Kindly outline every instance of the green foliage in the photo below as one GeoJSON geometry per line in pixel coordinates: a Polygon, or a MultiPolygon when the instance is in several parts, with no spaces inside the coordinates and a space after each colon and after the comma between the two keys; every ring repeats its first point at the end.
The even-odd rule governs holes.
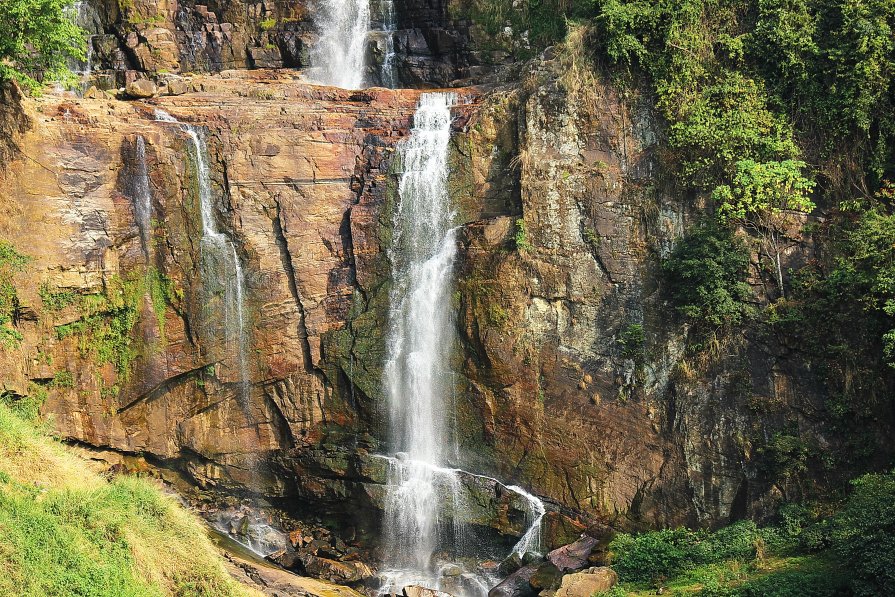
{"type": "Polygon", "coordinates": [[[895,569],[892,565],[895,560],[895,471],[885,474],[868,474],[853,481],[853,491],[842,511],[833,520],[833,543],[835,552],[849,564],[853,576],[852,585],[857,595],[895,595],[895,569]]]}
{"type": "Polygon", "coordinates": [[[532,54],[539,49],[562,40],[566,33],[568,20],[589,17],[594,13],[595,0],[523,0],[515,2],[507,2],[503,0],[463,0],[460,8],[462,15],[467,17],[483,29],[488,36],[495,38],[504,32],[505,27],[509,26],[517,37],[527,33],[530,50],[522,49],[521,54],[525,56],[532,54]]]}
{"type": "Polygon", "coordinates": [[[72,21],[68,14],[73,0],[4,0],[3,17],[0,21],[0,80],[14,79],[33,91],[39,90],[39,81],[64,79],[68,74],[67,59],[83,59],[85,55],[85,40],[82,32],[72,21]]]}
{"type": "Polygon", "coordinates": [[[0,239],[0,348],[13,348],[21,342],[22,336],[13,326],[19,306],[18,296],[14,282],[14,277],[24,270],[29,260],[27,256],[20,253],[8,242],[0,239]]]}
{"type": "Polygon", "coordinates": [[[51,386],[55,388],[69,389],[74,387],[74,381],[72,373],[66,369],[55,373],[51,383],[51,386]]]}
{"type": "Polygon", "coordinates": [[[632,323],[627,326],[622,332],[619,339],[622,349],[622,357],[627,359],[642,360],[645,341],[644,329],[642,324],[632,323]]]}
{"type": "Polygon", "coordinates": [[[693,228],[690,233],[679,241],[662,265],[671,299],[677,310],[694,324],[702,328],[737,325],[742,322],[749,312],[747,301],[751,295],[751,289],[745,281],[749,262],[749,252],[743,243],[731,234],[729,230],[711,223],[704,223],[693,228]]]}
{"type": "Polygon", "coordinates": [[[78,294],[71,290],[53,290],[48,283],[44,281],[39,288],[39,294],[44,308],[52,312],[60,311],[65,308],[72,305],[78,300],[78,294]]]}
{"type": "Polygon", "coordinates": [[[789,160],[781,162],[757,163],[749,159],[737,162],[733,185],[721,185],[715,189],[712,196],[719,206],[719,217],[723,223],[756,221],[773,226],[774,221],[785,211],[810,212],[815,206],[808,196],[814,186],[813,182],[802,176],[802,171],[806,166],[804,162],[789,160]]]}
{"type": "Polygon", "coordinates": [[[808,471],[808,460],[812,453],[811,449],[804,439],[796,434],[776,432],[760,450],[765,457],[765,462],[771,478],[776,481],[785,481],[797,478],[808,471]]]}
{"type": "Polygon", "coordinates": [[[273,29],[277,24],[277,20],[272,17],[263,20],[259,22],[259,26],[262,31],[267,31],[273,29]]]}
{"type": "Polygon", "coordinates": [[[714,564],[729,560],[747,562],[756,558],[756,551],[770,540],[777,541],[774,529],[758,529],[753,522],[740,522],[713,533],[683,529],[666,529],[633,535],[623,533],[616,536],[610,546],[612,554],[612,565],[622,581],[659,583],[698,566],[714,564]]]}
{"type": "Polygon", "coordinates": [[[531,250],[532,246],[528,239],[526,225],[523,219],[520,218],[515,221],[515,229],[514,240],[517,251],[526,252],[531,250]]]}
{"type": "Polygon", "coordinates": [[[146,291],[146,277],[135,276],[127,280],[114,276],[107,281],[104,293],[100,295],[85,295],[81,299],[82,318],[74,322],[56,327],[56,334],[59,341],[75,335],[78,339],[78,348],[83,357],[93,356],[99,364],[113,363],[120,380],[128,379],[132,362],[136,356],[132,338],[132,331],[138,319],[140,301],[146,291]]]}

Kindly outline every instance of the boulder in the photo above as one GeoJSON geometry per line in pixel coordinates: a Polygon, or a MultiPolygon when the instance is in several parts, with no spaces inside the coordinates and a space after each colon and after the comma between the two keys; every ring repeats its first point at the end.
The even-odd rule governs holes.
{"type": "Polygon", "coordinates": [[[607,591],[617,584],[618,580],[617,574],[609,567],[594,567],[582,572],[570,574],[563,577],[560,588],[556,593],[555,597],[589,597],[599,592],[607,591]]]}
{"type": "Polygon", "coordinates": [[[313,577],[340,584],[359,582],[373,577],[375,573],[370,566],[358,561],[341,562],[320,557],[310,554],[303,554],[300,559],[306,574],[313,577]]]}
{"type": "Polygon", "coordinates": [[[523,565],[522,556],[514,551],[513,553],[508,556],[497,566],[497,573],[501,576],[506,577],[520,569],[523,565]]]}
{"type": "Polygon", "coordinates": [[[183,95],[189,91],[189,85],[185,80],[178,78],[171,78],[166,81],[167,84],[165,94],[172,96],[183,95]]]}
{"type": "Polygon", "coordinates": [[[573,543],[556,549],[548,553],[547,560],[553,564],[560,570],[565,572],[584,569],[588,564],[588,559],[592,551],[597,545],[599,541],[595,538],[588,535],[584,535],[573,543]]]}
{"type": "Polygon", "coordinates": [[[534,597],[537,593],[530,583],[530,580],[537,570],[539,566],[538,564],[530,564],[521,568],[506,578],[499,584],[488,592],[488,597],[534,597]]]}
{"type": "Polygon", "coordinates": [[[412,585],[404,587],[402,592],[404,597],[451,597],[449,594],[429,588],[416,585],[412,585]]]}
{"type": "Polygon", "coordinates": [[[127,96],[137,99],[145,99],[153,97],[157,94],[158,91],[155,83],[148,79],[137,79],[127,84],[125,90],[127,96]]]}
{"type": "Polygon", "coordinates": [[[533,588],[540,590],[555,589],[559,587],[563,574],[555,565],[549,562],[545,562],[540,564],[535,572],[532,576],[529,581],[533,588]]]}

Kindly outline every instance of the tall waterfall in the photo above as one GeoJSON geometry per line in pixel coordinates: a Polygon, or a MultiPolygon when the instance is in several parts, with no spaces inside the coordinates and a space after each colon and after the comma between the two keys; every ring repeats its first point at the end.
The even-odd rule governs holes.
{"type": "MultiPolygon", "coordinates": [[[[207,320],[214,321],[221,315],[214,312],[218,299],[224,304],[218,309],[223,311],[227,345],[236,359],[240,386],[240,398],[244,409],[248,406],[249,377],[248,372],[248,338],[244,310],[245,280],[243,268],[234,244],[227,235],[219,230],[214,214],[214,199],[208,162],[208,150],[203,131],[189,124],[179,123],[190,138],[195,161],[202,234],[200,242],[201,271],[207,320]]],[[[155,117],[160,121],[177,123],[177,119],[158,109],[155,117]]]]}
{"type": "Polygon", "coordinates": [[[312,47],[310,57],[311,63],[310,76],[313,81],[323,84],[336,86],[348,89],[359,89],[365,86],[367,38],[371,20],[370,0],[318,0],[314,16],[314,21],[320,36],[316,44],[312,47]]]}
{"type": "Polygon", "coordinates": [[[393,248],[390,252],[394,283],[391,295],[390,328],[388,338],[389,353],[384,372],[393,444],[399,457],[391,460],[385,518],[387,552],[391,555],[393,582],[404,584],[422,582],[431,585],[431,559],[444,530],[439,520],[439,511],[456,505],[456,474],[442,467],[443,453],[449,439],[445,423],[448,419],[450,374],[448,364],[454,339],[451,306],[456,242],[453,224],[455,213],[450,204],[447,187],[451,115],[450,108],[457,98],[452,94],[423,94],[420,98],[410,137],[399,148],[399,162],[403,168],[398,187],[398,204],[395,211],[393,248]]]}

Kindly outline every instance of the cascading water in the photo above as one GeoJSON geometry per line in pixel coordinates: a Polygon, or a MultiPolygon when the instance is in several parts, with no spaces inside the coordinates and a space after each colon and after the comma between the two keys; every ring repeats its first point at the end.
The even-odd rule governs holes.
{"type": "Polygon", "coordinates": [[[398,85],[398,80],[395,63],[395,47],[394,40],[396,29],[396,20],[393,0],[381,0],[381,8],[383,24],[384,42],[384,51],[383,60],[380,71],[381,86],[395,89],[398,85]]]}
{"type": "Polygon", "coordinates": [[[399,147],[399,158],[403,169],[398,188],[399,199],[394,218],[394,245],[390,253],[394,282],[391,298],[389,341],[390,354],[385,367],[385,383],[388,396],[392,439],[399,456],[390,461],[389,483],[385,517],[386,543],[391,560],[393,582],[431,582],[431,559],[439,540],[439,510],[445,507],[444,488],[453,484],[449,469],[441,469],[442,450],[447,444],[445,401],[450,377],[446,369],[453,340],[450,306],[456,245],[453,223],[455,214],[450,205],[447,189],[448,164],[447,158],[451,121],[450,107],[455,101],[454,94],[422,94],[410,138],[399,147]]]}
{"type": "MultiPolygon", "coordinates": [[[[448,192],[448,153],[452,123],[451,110],[457,96],[447,93],[426,93],[420,97],[410,137],[398,147],[398,163],[402,169],[393,224],[393,245],[389,253],[393,276],[388,342],[389,352],[384,371],[384,383],[389,402],[389,421],[395,457],[388,457],[388,486],[384,523],[386,563],[382,592],[400,592],[402,587],[416,584],[441,590],[443,579],[433,556],[442,548],[455,559],[468,554],[464,495],[460,476],[487,478],[444,466],[444,461],[454,453],[448,421],[453,420],[453,377],[449,364],[455,337],[451,304],[457,248],[454,213],[448,192]]],[[[540,551],[540,528],[545,509],[541,500],[517,487],[504,487],[525,499],[529,528],[514,548],[515,552],[540,551]]],[[[468,571],[461,586],[454,584],[449,588],[454,595],[484,596],[495,579],[468,571]]]]}
{"type": "Polygon", "coordinates": [[[370,0],[318,0],[314,16],[314,21],[320,37],[311,50],[311,60],[310,79],[317,83],[351,89],[359,89],[365,86],[367,40],[371,19],[370,0]]]}
{"type": "Polygon", "coordinates": [[[202,232],[200,244],[201,254],[201,276],[207,293],[206,308],[212,306],[215,295],[222,295],[225,331],[228,345],[234,346],[240,386],[240,398],[244,409],[248,407],[249,382],[248,377],[247,333],[244,310],[245,278],[241,262],[238,256],[235,245],[228,236],[219,230],[214,215],[214,203],[207,157],[208,153],[207,146],[202,130],[191,125],[182,123],[163,111],[156,110],[156,119],[163,122],[178,123],[190,138],[195,159],[202,232]]]}

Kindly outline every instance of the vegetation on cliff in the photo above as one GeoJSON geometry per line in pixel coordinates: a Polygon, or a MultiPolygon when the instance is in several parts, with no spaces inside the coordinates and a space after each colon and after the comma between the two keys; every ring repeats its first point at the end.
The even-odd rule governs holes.
{"type": "Polygon", "coordinates": [[[36,596],[56,595],[127,596],[220,596],[244,594],[226,572],[200,523],[148,480],[123,476],[107,479],[91,471],[86,463],[47,435],[28,419],[27,411],[34,411],[33,404],[0,403],[0,571],[0,593],[7,595],[36,596]]]}
{"type": "Polygon", "coordinates": [[[3,17],[0,21],[0,81],[13,79],[31,90],[39,89],[40,81],[62,80],[69,77],[68,62],[73,59],[83,59],[85,55],[85,44],[82,32],[74,23],[67,12],[73,5],[73,0],[4,0],[3,17]]]}

